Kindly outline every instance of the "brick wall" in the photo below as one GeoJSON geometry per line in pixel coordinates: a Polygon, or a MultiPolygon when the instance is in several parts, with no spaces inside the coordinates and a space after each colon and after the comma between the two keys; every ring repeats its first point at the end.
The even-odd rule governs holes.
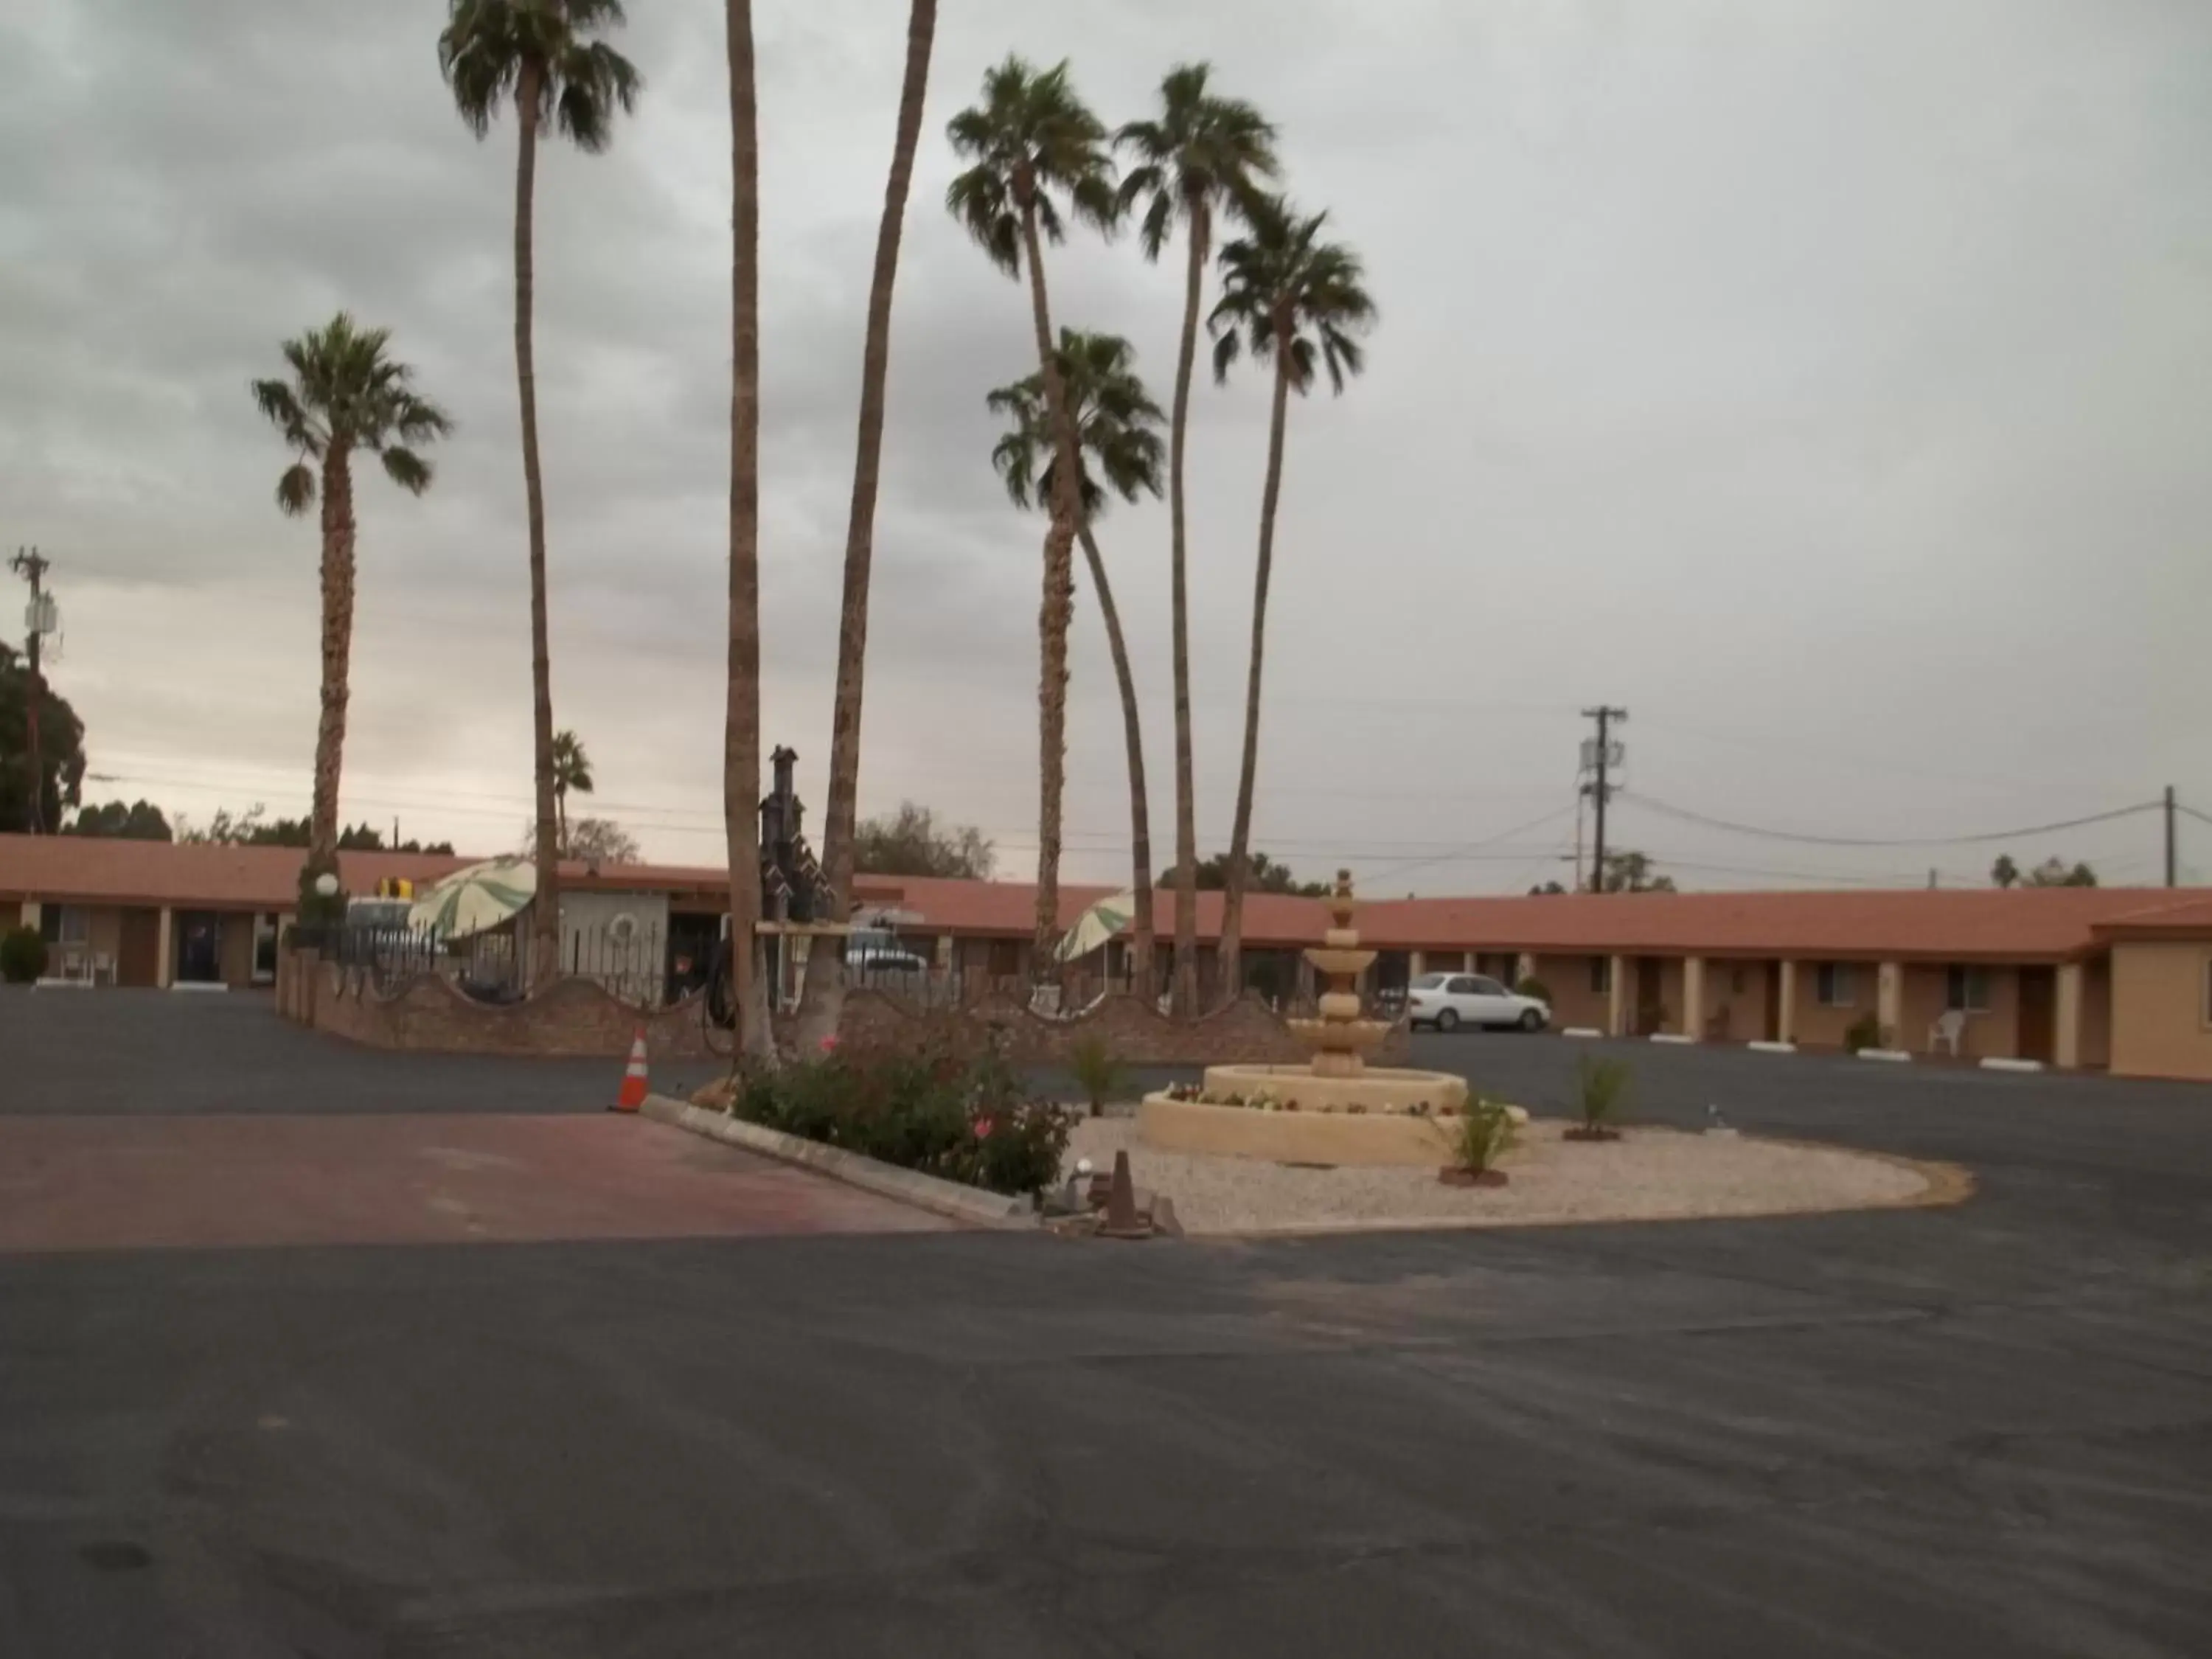
{"type": "MultiPolygon", "coordinates": [[[[291,951],[281,961],[276,1001],[280,1015],[369,1047],[433,1052],[611,1057],[624,1054],[640,1023],[654,1054],[693,1058],[726,1049],[727,1035],[717,1031],[710,1051],[696,997],[667,1009],[641,1012],[588,980],[566,979],[520,1003],[497,1006],[470,1000],[443,979],[421,977],[390,995],[379,991],[365,973],[321,963],[313,951],[291,951]]],[[[994,991],[955,1012],[923,1009],[882,990],[854,989],[847,994],[840,1039],[863,1045],[905,1045],[953,1023],[977,1044],[997,1030],[1017,1065],[1064,1065],[1074,1044],[1094,1034],[1124,1064],[1197,1066],[1236,1061],[1283,1064],[1304,1061],[1309,1053],[1265,1003],[1253,996],[1192,1021],[1176,1021],[1132,994],[1110,995],[1082,1015],[1063,1021],[1038,1017],[1016,996],[994,991]]],[[[1376,1064],[1402,1063],[1407,1042],[1401,1030],[1393,1033],[1372,1056],[1376,1064]]]]}

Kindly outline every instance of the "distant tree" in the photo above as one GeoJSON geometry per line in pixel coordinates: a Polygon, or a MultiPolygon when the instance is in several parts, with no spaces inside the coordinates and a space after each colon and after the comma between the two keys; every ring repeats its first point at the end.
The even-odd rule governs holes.
{"type": "MultiPolygon", "coordinates": [[[[634,836],[610,818],[580,817],[566,821],[561,830],[557,854],[562,860],[579,861],[595,866],[637,864],[642,861],[641,849],[634,836]]],[[[526,827],[520,850],[522,856],[532,857],[536,845],[536,825],[533,822],[526,827]]],[[[452,851],[449,848],[427,850],[452,851]]]]}
{"type": "Polygon", "coordinates": [[[308,846],[310,838],[300,820],[265,821],[266,805],[258,802],[241,814],[227,808],[217,809],[205,826],[196,823],[185,813],[177,814],[174,822],[174,840],[179,843],[195,845],[308,846]],[[291,838],[298,828],[298,839],[291,838]]]}
{"type": "Polygon", "coordinates": [[[91,838],[108,838],[168,842],[173,839],[172,827],[160,808],[142,799],[127,805],[120,800],[83,807],[64,833],[91,838]]]}
{"type": "Polygon", "coordinates": [[[1529,896],[1564,895],[1568,890],[1555,879],[1529,888],[1529,896]]]}
{"type": "Polygon", "coordinates": [[[2027,872],[2022,879],[2025,885],[2033,887],[2096,887],[2099,884],[2094,870],[2086,862],[2076,862],[2069,866],[2058,856],[2051,856],[2027,872]]]}
{"type": "Polygon", "coordinates": [[[1677,890],[1673,878],[1656,873],[1653,860],[1640,851],[1627,849],[1607,854],[1604,866],[1603,890],[1609,893],[1672,892],[1677,890]]]}
{"type": "Polygon", "coordinates": [[[994,845],[976,826],[941,823],[933,810],[907,800],[894,814],[877,816],[860,823],[854,834],[854,869],[860,873],[941,877],[981,880],[989,879],[996,860],[994,845]]]}
{"type": "MultiPolygon", "coordinates": [[[[29,675],[20,653],[0,643],[0,833],[19,832],[29,826],[31,799],[27,750],[29,675]]],[[[64,810],[77,805],[85,765],[82,725],[66,700],[59,696],[42,674],[39,703],[40,824],[53,826],[61,823],[64,810]]]]}
{"type": "Polygon", "coordinates": [[[555,735],[552,745],[553,784],[556,812],[556,824],[562,842],[567,839],[566,802],[570,791],[581,794],[591,794],[596,787],[589,757],[574,731],[564,729],[555,735]]]}
{"type": "MultiPolygon", "coordinates": [[[[1265,853],[1255,852],[1249,856],[1245,888],[1246,891],[1312,897],[1326,896],[1330,890],[1327,882],[1299,882],[1287,866],[1272,860],[1265,853]]],[[[1229,854],[1224,852],[1197,864],[1193,891],[1216,891],[1226,890],[1229,854]]],[[[1176,873],[1171,866],[1159,877],[1161,886],[1170,885],[1176,873]]]]}
{"type": "Polygon", "coordinates": [[[1999,855],[1991,866],[1990,879],[1993,885],[2002,889],[2009,889],[2017,884],[2021,878],[2021,872],[2014,859],[2008,854],[1999,855]]]}

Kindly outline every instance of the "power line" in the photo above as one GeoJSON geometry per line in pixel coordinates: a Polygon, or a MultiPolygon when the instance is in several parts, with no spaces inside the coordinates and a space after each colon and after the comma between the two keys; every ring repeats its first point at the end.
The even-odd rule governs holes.
{"type": "MultiPolygon", "coordinates": [[[[1437,864],[1465,860],[1473,861],[1472,855],[1486,848],[1492,848],[1510,837],[1547,824],[1571,814],[1576,809],[1571,804],[1485,839],[1466,844],[1445,854],[1419,860],[1401,860],[1381,865],[1370,866],[1361,873],[1361,879],[1386,872],[1399,873],[1437,864]]],[[[1516,859],[1527,856],[1518,853],[1508,855],[1516,859]]]]}
{"type": "Polygon", "coordinates": [[[1674,806],[1640,793],[1621,789],[1620,794],[1656,812],[1699,826],[1754,837],[1799,844],[1857,848],[1893,848],[1975,844],[2022,838],[2121,819],[2162,809],[2162,801],[2148,801],[2104,812],[2042,824],[1965,835],[1910,837],[1855,837],[1818,835],[1746,824],[1674,806]]]}

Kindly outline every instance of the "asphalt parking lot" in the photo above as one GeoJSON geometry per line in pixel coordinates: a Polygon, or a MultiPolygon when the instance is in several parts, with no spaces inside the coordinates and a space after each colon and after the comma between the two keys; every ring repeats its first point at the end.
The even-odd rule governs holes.
{"type": "MultiPolygon", "coordinates": [[[[1625,1045],[1643,1116],[1694,1124],[1711,1100],[1742,1127],[1960,1160],[1982,1185],[1961,1208],[1741,1222],[1125,1247],[960,1232],[0,1255],[0,1652],[33,1655],[2202,1655],[2212,1630],[2212,1091],[1625,1045]]],[[[0,998],[8,1110],[208,1112],[597,1111],[604,1067],[361,1055],[229,1008],[204,1029],[114,999],[40,1019],[0,998]],[[179,1082],[222,1060],[227,1083],[179,1082]]],[[[1561,1038],[1421,1038],[1417,1055],[1540,1109],[1563,1102],[1578,1046],[1561,1038]]],[[[0,1168],[0,1203],[44,1177],[0,1168]]]]}

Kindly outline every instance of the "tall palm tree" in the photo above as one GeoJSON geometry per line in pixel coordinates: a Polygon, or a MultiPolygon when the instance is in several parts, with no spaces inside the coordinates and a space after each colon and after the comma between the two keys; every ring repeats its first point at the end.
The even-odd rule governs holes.
{"type": "Polygon", "coordinates": [[[738,1055],[769,1065],[776,1059],[764,979],[756,969],[760,894],[758,801],[760,791],[759,469],[759,160],[755,57],[750,0],[726,0],[726,52],[732,151],[732,307],[733,368],[732,389],[728,648],[724,768],[724,811],[730,884],[731,995],[738,1025],[738,1055]]]}
{"type": "Polygon", "coordinates": [[[544,514],[537,417],[532,324],[533,300],[533,196],[539,131],[550,125],[588,154],[601,153],[611,140],[616,110],[633,110],[641,82],[633,65],[603,41],[591,38],[625,22],[622,0],[450,0],[449,22],[438,40],[441,65],[464,121],[481,140],[503,103],[513,102],[520,131],[514,222],[514,330],[529,544],[535,774],[537,896],[533,906],[534,976],[558,971],[560,928],[544,514]]]}
{"type": "Polygon", "coordinates": [[[553,738],[554,779],[558,820],[558,843],[563,857],[567,853],[568,840],[565,804],[570,791],[586,795],[594,792],[595,785],[590,759],[580,738],[573,730],[562,730],[553,738]]]}
{"type": "MultiPolygon", "coordinates": [[[[823,836],[823,863],[836,923],[849,919],[873,527],[884,428],[891,306],[905,212],[919,141],[936,17],[936,0],[911,0],[905,64],[891,163],[879,225],[866,330],[855,463],[846,548],[838,659],[823,836]]],[[[798,1036],[799,1053],[809,1053],[839,1025],[843,982],[834,952],[824,952],[805,977],[798,1036]]]]}
{"type": "Polygon", "coordinates": [[[984,76],[981,102],[956,115],[946,131],[956,153],[974,163],[947,188],[946,205],[998,266],[1012,276],[1027,273],[1036,354],[1057,456],[1052,520],[1044,547],[1043,593],[1040,611],[1040,811],[1033,975],[1044,975],[1058,931],[1058,880],[1064,786],[1067,642],[1073,599],[1072,550],[1079,519],[1078,438],[1068,412],[1055,354],[1042,256],[1042,240],[1063,241],[1066,230],[1058,197],[1078,216],[1109,230],[1117,213],[1113,167],[1103,126],[1073,92],[1066,61],[1041,73],[1016,55],[984,76]]]}
{"type": "MultiPolygon", "coordinates": [[[[1079,532],[1103,619],[1122,706],[1131,792],[1134,906],[1132,921],[1133,991],[1148,1002],[1152,995],[1155,946],[1149,809],[1138,700],[1121,621],[1091,526],[1108,503],[1107,487],[1129,501],[1146,491],[1158,496],[1164,447],[1157,429],[1164,417],[1133,370],[1133,348],[1122,337],[1062,330],[1056,357],[1066,402],[1085,460],[1079,479],[1079,532]],[[1108,486],[1102,487],[1089,465],[1094,459],[1108,486]]],[[[991,410],[1012,416],[1012,425],[994,447],[992,459],[1018,507],[1056,499],[1057,456],[1041,372],[987,395],[991,410]]]]}
{"type": "Polygon", "coordinates": [[[1376,315],[1358,256],[1346,245],[1320,240],[1327,214],[1300,216],[1279,196],[1249,204],[1249,232],[1223,249],[1224,295],[1209,318],[1217,380],[1224,380],[1243,348],[1256,360],[1272,360],[1274,379],[1267,463],[1261,515],[1243,739],[1225,887],[1219,953],[1218,998],[1224,1002],[1241,994],[1241,927],[1257,752],[1266,617],[1282,468],[1288,393],[1310,392],[1318,369],[1325,369],[1335,394],[1363,368],[1363,351],[1355,337],[1370,328],[1376,315]]]}
{"type": "Polygon", "coordinates": [[[1176,868],[1173,1006],[1182,1016],[1195,1013],[1197,1000],[1196,896],[1193,874],[1198,864],[1189,682],[1184,457],[1190,393],[1203,296],[1203,274],[1210,258],[1216,212],[1238,212],[1258,180],[1278,173],[1273,128],[1250,104],[1208,94],[1209,65],[1179,64],[1163,80],[1159,118],[1126,125],[1115,136],[1115,146],[1133,151],[1137,163],[1121,182],[1119,204],[1126,211],[1145,201],[1139,238],[1147,259],[1158,260],[1179,221],[1187,231],[1186,293],[1170,427],[1171,610],[1176,752],[1176,868]]]}
{"type": "Polygon", "coordinates": [[[356,577],[356,536],[352,464],[357,453],[375,453],[392,482],[417,496],[430,486],[434,468],[419,451],[452,429],[448,416],[412,389],[412,369],[388,356],[389,331],[361,328],[343,311],[331,323],[285,343],[282,349],[291,377],[253,380],[251,390],[260,411],[278,428],[297,457],[278,480],[275,498],[287,515],[302,515],[321,497],[321,683],[308,852],[301,888],[304,902],[317,876],[337,873],[339,791],[346,721],[356,577]]]}

